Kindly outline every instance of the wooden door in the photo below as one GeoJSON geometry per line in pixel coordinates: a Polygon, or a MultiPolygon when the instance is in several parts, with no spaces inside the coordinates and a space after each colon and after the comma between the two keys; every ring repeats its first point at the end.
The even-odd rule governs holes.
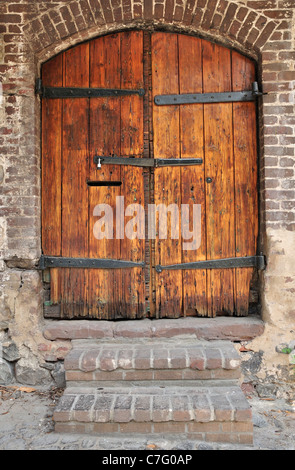
{"type": "Polygon", "coordinates": [[[55,265],[50,270],[50,288],[46,305],[47,316],[106,319],[178,317],[185,316],[248,315],[250,284],[255,268],[249,267],[211,269],[203,268],[186,269],[186,264],[201,261],[256,256],[258,230],[257,217],[257,170],[256,109],[254,101],[182,104],[158,106],[155,98],[160,95],[211,94],[251,90],[255,77],[255,66],[252,61],[236,52],[200,39],[178,34],[131,31],[102,37],[75,47],[54,58],[42,67],[43,87],[121,90],[132,90],[131,94],[106,96],[49,98],[44,95],[42,102],[42,256],[59,259],[89,260],[86,265],[71,267],[55,265]],[[91,260],[110,260],[118,262],[115,267],[91,268],[91,260]],[[159,207],[166,208],[167,236],[163,239],[159,226],[162,216],[159,207]],[[97,157],[109,157],[108,163],[102,162],[97,157]],[[151,222],[156,229],[153,237],[150,230],[151,222]],[[135,92],[143,88],[146,94],[135,92]],[[129,263],[126,268],[122,261],[129,263]]]}

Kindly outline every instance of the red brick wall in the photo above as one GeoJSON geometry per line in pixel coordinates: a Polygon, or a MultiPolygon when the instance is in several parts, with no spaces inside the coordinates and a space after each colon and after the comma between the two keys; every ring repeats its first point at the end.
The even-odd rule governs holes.
{"type": "Polygon", "coordinates": [[[10,259],[14,256],[19,258],[36,259],[40,253],[40,174],[39,103],[34,94],[34,82],[43,61],[69,46],[111,30],[129,27],[163,28],[197,34],[235,48],[250,55],[258,61],[261,85],[266,93],[260,105],[260,186],[262,231],[268,227],[295,230],[294,215],[294,151],[295,143],[294,88],[295,84],[294,19],[295,8],[294,0],[244,0],[238,1],[216,0],[96,0],[64,1],[52,0],[42,1],[16,0],[0,3],[0,77],[4,94],[0,125],[0,231],[4,234],[0,248],[0,258],[10,259]],[[1,166],[3,175],[1,182],[1,166]]]}

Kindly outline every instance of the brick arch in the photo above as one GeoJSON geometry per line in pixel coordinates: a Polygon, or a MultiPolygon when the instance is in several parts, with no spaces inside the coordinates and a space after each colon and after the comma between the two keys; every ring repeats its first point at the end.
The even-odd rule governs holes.
{"type": "Polygon", "coordinates": [[[52,8],[52,3],[37,2],[28,10],[23,30],[39,63],[43,62],[63,50],[78,43],[108,32],[130,28],[164,29],[200,35],[210,40],[217,41],[227,46],[233,47],[255,58],[259,58],[259,53],[270,36],[280,23],[280,20],[273,20],[260,12],[227,0],[84,0],[79,1],[59,2],[52,8]]]}

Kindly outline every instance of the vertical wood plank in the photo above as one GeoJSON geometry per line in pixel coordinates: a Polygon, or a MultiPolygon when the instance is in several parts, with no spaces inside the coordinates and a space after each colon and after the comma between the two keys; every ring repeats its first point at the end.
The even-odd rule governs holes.
{"type": "MultiPolygon", "coordinates": [[[[154,33],[152,37],[152,65],[153,95],[175,93],[179,93],[178,66],[178,40],[176,34],[154,33]]],[[[173,106],[161,107],[153,105],[154,158],[180,158],[179,125],[179,106],[173,106]]],[[[159,317],[179,317],[182,311],[182,271],[165,271],[155,275],[156,284],[156,306],[159,317]]],[[[170,205],[175,204],[179,210],[181,203],[180,178],[180,168],[172,167],[155,169],[154,186],[155,202],[156,206],[162,204],[167,210],[170,205]]],[[[167,224],[167,239],[162,239],[157,235],[155,247],[155,263],[164,265],[168,264],[181,263],[181,238],[171,239],[171,217],[168,211],[167,224]]],[[[159,213],[157,219],[157,227],[159,220],[159,213]]],[[[180,231],[180,221],[178,227],[180,231]]]]}
{"type": "MultiPolygon", "coordinates": [[[[205,178],[212,178],[212,183],[206,183],[206,215],[207,237],[207,259],[214,259],[232,257],[235,253],[234,191],[233,148],[232,113],[232,104],[228,103],[204,104],[205,148],[205,157],[206,161],[205,172],[205,178]]],[[[231,61],[230,50],[203,40],[203,74],[204,92],[222,92],[231,91],[231,61]]],[[[225,314],[232,314],[234,310],[234,271],[230,269],[219,270],[215,269],[207,272],[208,308],[209,316],[225,314]]]]}
{"type": "MultiPolygon", "coordinates": [[[[154,264],[154,247],[155,241],[148,236],[148,206],[154,202],[154,174],[153,170],[149,168],[144,168],[143,173],[144,182],[145,214],[146,225],[145,258],[146,264],[145,271],[146,309],[148,317],[154,318],[156,313],[155,306],[155,284],[154,279],[155,275],[154,264]]],[[[143,64],[144,84],[145,94],[143,98],[144,130],[144,145],[143,154],[144,158],[153,158],[153,121],[152,86],[152,71],[151,48],[151,35],[149,31],[144,31],[143,36],[143,64]]]]}
{"type": "MultiPolygon", "coordinates": [[[[256,124],[256,105],[252,102],[247,103],[233,103],[233,112],[234,148],[235,182],[235,209],[236,231],[235,235],[236,239],[236,257],[256,255],[258,228],[257,173],[257,147],[256,124]]],[[[255,65],[251,60],[233,51],[232,54],[232,71],[233,91],[251,90],[252,84],[255,79],[255,65]]],[[[235,269],[235,310],[237,315],[248,315],[250,284],[253,272],[253,268],[235,269]]]]}
{"type": "MultiPolygon", "coordinates": [[[[181,202],[190,206],[190,224],[185,228],[192,233],[193,227],[192,221],[193,213],[193,205],[198,203],[201,207],[201,224],[196,227],[200,232],[200,244],[195,249],[182,251],[182,263],[206,260],[206,233],[204,171],[205,163],[200,166],[181,167],[181,202]]],[[[178,39],[179,45],[179,73],[180,93],[202,93],[203,88],[202,69],[202,39],[179,35],[178,39]]],[[[180,111],[181,153],[181,158],[204,158],[204,127],[203,118],[204,108],[202,104],[194,105],[181,105],[180,111]]],[[[184,270],[183,275],[183,295],[184,315],[207,315],[207,277],[206,270],[184,270]]],[[[193,236],[197,241],[197,232],[193,236]]],[[[182,238],[182,243],[189,241],[182,238]]]]}
{"type": "MultiPolygon", "coordinates": [[[[111,156],[120,154],[120,108],[120,98],[95,98],[90,100],[90,181],[121,181],[121,168],[117,165],[102,165],[101,169],[97,169],[93,161],[95,155],[111,156]]],[[[89,187],[89,257],[115,259],[120,259],[120,240],[116,238],[116,197],[121,196],[120,187],[105,186],[107,187],[89,187]],[[113,239],[96,239],[93,230],[96,223],[99,219],[93,215],[94,209],[98,204],[106,204],[113,208],[113,239]]],[[[95,318],[112,319],[120,315],[120,308],[122,293],[122,274],[120,270],[89,270],[89,291],[90,315],[95,318]]],[[[120,88],[120,34],[115,34],[99,38],[90,43],[90,57],[91,61],[90,76],[90,87],[120,88]]],[[[107,215],[102,212],[102,216],[107,215]]]]}
{"type": "MultiPolygon", "coordinates": [[[[121,99],[121,156],[133,156],[137,158],[142,158],[144,145],[143,132],[143,98],[138,96],[126,96],[121,99]]],[[[134,89],[143,88],[143,31],[133,31],[121,33],[121,89],[134,89]]],[[[145,312],[145,289],[144,270],[139,267],[122,271],[122,301],[121,310],[129,318],[141,318],[145,312]]],[[[121,190],[125,200],[125,208],[132,205],[138,205],[144,208],[144,181],[142,168],[127,166],[122,166],[121,173],[122,185],[121,190]]],[[[130,239],[131,229],[130,234],[126,233],[121,242],[121,258],[138,262],[144,261],[145,255],[145,239],[138,238],[130,239]]],[[[145,237],[144,216],[144,211],[142,223],[136,224],[134,228],[138,236],[145,237]]],[[[135,216],[140,217],[140,212],[131,210],[129,217],[126,217],[126,224],[130,223],[130,230],[133,224],[132,220],[135,216]]]]}
{"type": "MultiPolygon", "coordinates": [[[[88,191],[87,187],[88,167],[88,107],[89,99],[63,99],[63,160],[62,183],[62,256],[79,257],[88,257],[88,191]]],[[[62,309],[62,317],[82,317],[88,314],[87,302],[88,282],[88,273],[86,269],[62,269],[62,292],[63,296],[62,309]]],[[[89,43],[68,50],[64,56],[64,86],[89,87],[89,43]]]]}
{"type": "MultiPolygon", "coordinates": [[[[42,250],[44,255],[61,256],[61,181],[62,127],[62,100],[54,100],[44,99],[42,102],[42,250]]],[[[59,55],[50,61],[44,64],[42,70],[42,78],[44,86],[62,86],[63,82],[63,56],[59,55]]],[[[59,284],[59,275],[57,269],[52,269],[50,273],[51,291],[51,302],[58,303],[60,299],[59,284]]]]}

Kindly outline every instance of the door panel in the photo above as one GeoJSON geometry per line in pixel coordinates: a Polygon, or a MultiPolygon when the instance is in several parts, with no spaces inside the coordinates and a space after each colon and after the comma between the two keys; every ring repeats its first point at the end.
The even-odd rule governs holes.
{"type": "MultiPolygon", "coordinates": [[[[252,102],[248,103],[233,103],[233,110],[234,155],[235,155],[234,165],[235,169],[235,213],[236,235],[236,257],[245,256],[249,253],[255,253],[257,248],[258,226],[258,195],[256,187],[257,185],[257,143],[256,120],[256,112],[255,103],[252,102]]],[[[252,83],[255,81],[255,68],[254,63],[250,60],[233,51],[232,54],[232,73],[233,91],[242,90],[251,90],[252,83]]],[[[249,286],[253,273],[253,268],[245,268],[241,269],[237,268],[235,280],[235,310],[238,315],[247,315],[249,302],[249,286]]]]}
{"type": "MultiPolygon", "coordinates": [[[[142,99],[138,96],[128,96],[120,98],[99,98],[91,100],[90,127],[91,142],[90,181],[100,181],[121,182],[121,186],[89,187],[89,218],[92,222],[89,232],[89,257],[129,260],[141,262],[144,258],[144,240],[126,238],[123,233],[117,238],[117,214],[116,210],[118,198],[124,198],[125,207],[130,204],[144,204],[144,199],[141,169],[115,165],[104,165],[98,170],[93,164],[93,155],[112,156],[130,156],[141,157],[143,146],[143,108],[142,99]],[[106,204],[113,208],[113,238],[99,240],[95,238],[93,230],[96,221],[93,216],[95,208],[98,204],[106,204]]],[[[143,88],[142,32],[131,32],[99,38],[91,44],[91,87],[129,89],[143,88]],[[105,69],[103,75],[101,69],[105,69]]],[[[145,285],[143,281],[143,273],[141,267],[123,271],[119,270],[89,270],[89,287],[91,294],[89,305],[92,310],[92,316],[102,318],[141,317],[145,312],[145,285]]]]}
{"type": "Polygon", "coordinates": [[[145,97],[136,94],[90,98],[42,99],[42,253],[48,256],[145,262],[148,269],[137,267],[118,269],[50,268],[50,304],[58,307],[59,317],[108,319],[141,318],[145,316],[174,318],[185,316],[247,315],[249,306],[249,291],[254,268],[218,269],[179,269],[156,271],[155,267],[223,258],[252,256],[256,254],[258,233],[256,111],[255,102],[213,103],[158,106],[153,99],[157,95],[199,93],[214,93],[250,90],[255,77],[255,63],[238,53],[200,39],[182,35],[158,32],[130,31],[101,37],[68,50],[45,64],[42,71],[43,86],[134,90],[145,89],[145,97]],[[154,168],[130,165],[128,158],[143,159],[202,159],[202,165],[167,165],[154,168]],[[127,164],[102,164],[99,169],[93,160],[96,155],[103,157],[124,157],[127,164]],[[156,225],[155,240],[148,239],[150,219],[156,225]],[[167,220],[167,236],[163,239],[159,223],[167,220]],[[152,203],[154,211],[148,218],[147,211],[152,203]]]}
{"type": "MultiPolygon", "coordinates": [[[[152,37],[152,65],[153,95],[174,93],[178,93],[179,89],[178,66],[178,44],[177,35],[171,35],[163,33],[155,33],[152,37]]],[[[154,158],[180,158],[179,111],[179,106],[159,107],[154,104],[153,111],[154,139],[154,158]]],[[[160,317],[178,317],[182,309],[182,271],[164,271],[156,274],[156,311],[160,317]]],[[[154,201],[156,206],[163,205],[167,210],[170,205],[176,204],[178,208],[181,202],[180,185],[180,168],[167,167],[155,169],[154,201]]],[[[181,238],[173,239],[171,215],[168,211],[167,220],[167,239],[160,239],[159,229],[155,244],[155,263],[164,265],[168,264],[181,263],[181,238]]],[[[161,214],[157,212],[156,227],[158,227],[161,214]]]]}
{"type": "MultiPolygon", "coordinates": [[[[232,126],[232,103],[227,103],[204,104],[205,150],[205,178],[211,178],[213,182],[205,184],[206,190],[206,221],[207,243],[207,259],[214,259],[232,257],[235,253],[234,199],[233,143],[232,126]]],[[[203,65],[204,93],[231,91],[231,70],[230,51],[214,44],[203,42],[203,65]]],[[[230,269],[219,270],[208,270],[207,284],[208,294],[208,312],[210,316],[224,312],[231,312],[235,309],[233,295],[234,289],[234,271],[230,269]]]]}
{"type": "MultiPolygon", "coordinates": [[[[125,207],[130,207],[126,220],[126,227],[131,234],[124,236],[121,241],[121,259],[139,262],[145,259],[145,238],[139,238],[141,232],[145,235],[145,227],[141,224],[133,224],[133,220],[136,215],[138,206],[143,207],[145,203],[144,198],[143,169],[126,165],[121,167],[121,177],[124,188],[125,207]]],[[[138,96],[126,96],[121,99],[121,156],[140,158],[143,156],[143,98],[138,96]]],[[[143,32],[131,32],[122,35],[121,52],[121,88],[126,89],[140,89],[144,88],[143,71],[143,32]]],[[[122,312],[128,312],[128,317],[139,318],[145,314],[145,282],[143,269],[135,268],[121,273],[123,279],[122,286],[122,295],[121,306],[122,312]]]]}
{"type": "MultiPolygon", "coordinates": [[[[88,114],[89,100],[82,98],[63,100],[63,149],[62,162],[62,256],[78,257],[85,257],[88,253],[88,193],[85,184],[88,174],[88,114]]],[[[83,317],[87,315],[88,273],[86,269],[66,269],[60,271],[62,316],[71,318],[75,316],[83,317]]],[[[89,86],[89,44],[84,44],[66,52],[64,59],[64,86],[76,86],[85,87],[89,86]]]]}
{"type": "MultiPolygon", "coordinates": [[[[45,255],[61,256],[62,233],[61,232],[61,186],[62,164],[62,99],[55,100],[44,100],[42,104],[42,248],[45,255]]],[[[53,86],[57,87],[63,85],[63,55],[59,55],[43,66],[42,76],[45,83],[49,86],[53,86]]],[[[50,287],[51,303],[56,304],[60,303],[59,273],[58,269],[51,269],[50,274],[50,287]]]]}
{"type": "MultiPolygon", "coordinates": [[[[205,216],[206,212],[205,185],[204,181],[205,173],[204,165],[181,168],[181,204],[188,204],[192,215],[194,203],[200,205],[201,212],[200,229],[200,246],[194,250],[182,250],[182,263],[206,260],[206,225],[205,216]]],[[[179,93],[203,93],[202,49],[202,39],[179,35],[178,39],[179,53],[179,93]]],[[[180,107],[181,158],[204,158],[204,105],[184,105],[180,107]]],[[[207,315],[207,270],[183,270],[183,314],[188,315],[207,315]]],[[[188,227],[189,232],[193,232],[193,226],[191,222],[188,227]]]]}
{"type": "MultiPolygon", "coordinates": [[[[95,155],[109,155],[120,154],[121,99],[110,97],[90,99],[90,142],[89,181],[121,181],[121,167],[110,165],[103,165],[100,170],[92,163],[95,155]]],[[[116,34],[96,39],[90,43],[90,87],[113,88],[120,88],[121,44],[120,35],[116,34]]],[[[120,301],[122,294],[122,279],[120,270],[105,270],[95,269],[89,271],[89,288],[91,316],[105,319],[114,317],[116,312],[120,312],[120,301]]],[[[98,204],[107,204],[114,208],[116,204],[116,197],[121,196],[121,188],[117,186],[106,186],[96,187],[89,187],[89,218],[90,222],[89,233],[89,258],[120,259],[120,241],[114,237],[110,239],[106,238],[98,239],[94,236],[94,226],[99,219],[93,215],[95,208],[98,204]]]]}

